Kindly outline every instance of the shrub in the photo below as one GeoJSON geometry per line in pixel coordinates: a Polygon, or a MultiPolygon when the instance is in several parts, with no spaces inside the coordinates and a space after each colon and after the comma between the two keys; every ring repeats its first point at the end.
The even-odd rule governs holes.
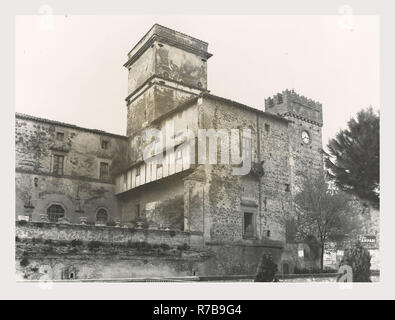
{"type": "Polygon", "coordinates": [[[25,266],[29,265],[29,260],[25,257],[20,261],[20,265],[23,267],[27,267],[25,266]]]}
{"type": "Polygon", "coordinates": [[[178,246],[177,249],[181,251],[185,251],[190,249],[190,247],[187,243],[183,243],[183,244],[178,246]]]}
{"type": "Polygon", "coordinates": [[[170,248],[170,246],[169,245],[165,243],[161,243],[160,246],[161,249],[165,251],[169,250],[170,248]]]}
{"type": "Polygon", "coordinates": [[[70,242],[71,246],[76,247],[76,246],[80,246],[84,243],[80,240],[78,239],[74,239],[70,242]]]}
{"type": "Polygon", "coordinates": [[[370,278],[371,272],[370,273],[371,262],[371,258],[370,254],[368,250],[362,246],[360,242],[358,242],[349,250],[345,260],[352,267],[353,273],[353,282],[371,282],[370,278]]]}
{"type": "Polygon", "coordinates": [[[31,239],[32,243],[43,243],[43,239],[41,238],[34,238],[34,237],[31,239]]]}
{"type": "Polygon", "coordinates": [[[89,250],[94,250],[98,249],[101,245],[102,247],[102,243],[99,241],[93,240],[89,242],[88,245],[87,244],[89,250]]]}
{"type": "Polygon", "coordinates": [[[52,245],[49,246],[43,249],[45,253],[55,253],[56,251],[52,245]]]}
{"type": "Polygon", "coordinates": [[[272,282],[277,281],[275,275],[277,271],[277,266],[273,261],[272,256],[269,254],[263,254],[258,265],[257,270],[257,271],[254,282],[272,282]]]}
{"type": "Polygon", "coordinates": [[[106,225],[109,226],[116,226],[116,225],[115,221],[111,220],[107,222],[106,225]]]}
{"type": "Polygon", "coordinates": [[[144,241],[138,241],[140,242],[136,242],[136,248],[139,250],[146,250],[151,249],[152,246],[148,243],[144,241]]]}
{"type": "Polygon", "coordinates": [[[47,244],[52,245],[53,244],[53,240],[49,239],[45,239],[47,240],[44,240],[44,244],[47,244]]]}
{"type": "Polygon", "coordinates": [[[23,226],[27,224],[27,221],[23,220],[18,220],[17,223],[18,225],[23,226]]]}

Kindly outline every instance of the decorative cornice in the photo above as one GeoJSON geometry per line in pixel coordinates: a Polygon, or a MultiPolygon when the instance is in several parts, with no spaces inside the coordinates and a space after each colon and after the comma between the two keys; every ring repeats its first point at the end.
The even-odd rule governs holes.
{"type": "Polygon", "coordinates": [[[152,75],[146,80],[137,88],[126,97],[125,100],[127,102],[127,106],[136,99],[147,90],[154,85],[159,85],[163,86],[177,90],[186,92],[191,93],[193,93],[189,91],[179,88],[175,88],[160,82],[159,81],[166,81],[174,83],[185,87],[189,89],[198,90],[201,92],[208,92],[208,90],[206,89],[202,89],[201,87],[195,86],[179,81],[163,77],[158,75],[152,75]],[[146,86],[146,87],[143,91],[144,86],[146,86]],[[137,95],[134,97],[132,96],[137,95]]]}
{"type": "Polygon", "coordinates": [[[169,31],[170,32],[174,32],[180,35],[188,38],[204,45],[206,46],[209,44],[206,42],[201,40],[186,34],[179,31],[174,30],[164,26],[157,23],[155,23],[145,34],[135,45],[129,52],[128,55],[136,48],[140,45],[139,44],[143,42],[146,37],[153,29],[158,27],[163,30],[169,31]]]}
{"type": "Polygon", "coordinates": [[[285,118],[280,115],[278,115],[266,112],[240,103],[226,98],[221,97],[208,93],[203,93],[201,97],[219,101],[221,102],[230,104],[239,108],[245,109],[252,112],[269,117],[273,119],[289,123],[289,120],[285,118]]]}
{"type": "Polygon", "coordinates": [[[123,66],[127,68],[133,64],[143,53],[153,45],[156,40],[161,43],[165,43],[169,45],[200,56],[205,59],[209,59],[212,55],[206,51],[198,49],[194,47],[181,43],[170,38],[165,36],[154,33],[141,47],[135,54],[133,54],[123,66]]]}
{"type": "Polygon", "coordinates": [[[52,177],[60,179],[66,179],[83,181],[88,182],[94,182],[106,184],[114,185],[114,182],[93,178],[81,176],[60,175],[58,175],[50,173],[39,172],[35,171],[22,169],[20,168],[16,168],[15,171],[16,173],[27,174],[45,176],[52,177]]]}
{"type": "Polygon", "coordinates": [[[287,112],[282,114],[279,116],[288,117],[292,117],[297,119],[302,120],[309,123],[316,125],[320,127],[324,126],[323,125],[322,123],[314,121],[310,119],[308,119],[304,117],[291,112],[287,112]]]}
{"type": "Polygon", "coordinates": [[[264,239],[260,239],[262,240],[256,239],[258,240],[242,240],[238,241],[214,240],[205,241],[205,244],[211,246],[230,246],[253,247],[257,247],[278,248],[283,248],[284,246],[284,242],[276,240],[264,239]]]}
{"type": "Polygon", "coordinates": [[[16,112],[15,114],[15,118],[18,119],[33,121],[59,126],[70,128],[76,130],[84,131],[89,132],[94,134],[110,136],[116,138],[127,139],[127,136],[120,135],[112,133],[110,133],[100,130],[81,127],[71,124],[53,120],[46,119],[25,114],[16,112]]]}

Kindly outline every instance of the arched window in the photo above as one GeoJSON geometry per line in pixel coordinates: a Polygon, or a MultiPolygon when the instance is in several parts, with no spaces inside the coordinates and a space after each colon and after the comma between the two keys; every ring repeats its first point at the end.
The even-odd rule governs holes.
{"type": "Polygon", "coordinates": [[[64,209],[61,205],[57,204],[52,204],[47,210],[48,218],[50,222],[58,222],[58,219],[64,217],[65,210],[64,209]]]}
{"type": "Polygon", "coordinates": [[[99,209],[96,215],[96,222],[99,223],[103,223],[103,224],[107,223],[108,217],[107,211],[103,208],[102,208],[100,209],[99,209]]]}

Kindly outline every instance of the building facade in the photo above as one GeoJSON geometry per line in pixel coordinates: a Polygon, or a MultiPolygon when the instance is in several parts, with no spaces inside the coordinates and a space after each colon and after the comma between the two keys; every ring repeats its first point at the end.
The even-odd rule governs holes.
{"type": "Polygon", "coordinates": [[[129,52],[124,67],[128,68],[127,123],[126,136],[121,136],[21,114],[16,114],[16,219],[76,225],[80,224],[182,232],[194,237],[193,246],[210,249],[217,258],[199,264],[198,271],[202,274],[252,272],[262,252],[270,251],[278,263],[285,243],[285,221],[293,211],[292,199],[300,175],[322,170],[322,104],[287,90],[265,100],[265,112],[210,93],[207,87],[207,63],[211,55],[205,42],[156,24],[148,32],[129,52]]]}

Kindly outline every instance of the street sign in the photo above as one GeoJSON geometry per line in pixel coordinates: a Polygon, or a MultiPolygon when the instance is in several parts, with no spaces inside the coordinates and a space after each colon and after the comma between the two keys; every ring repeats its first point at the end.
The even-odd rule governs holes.
{"type": "Polygon", "coordinates": [[[369,247],[375,247],[376,245],[376,236],[372,235],[360,235],[359,238],[359,242],[360,240],[361,244],[369,247]]]}

